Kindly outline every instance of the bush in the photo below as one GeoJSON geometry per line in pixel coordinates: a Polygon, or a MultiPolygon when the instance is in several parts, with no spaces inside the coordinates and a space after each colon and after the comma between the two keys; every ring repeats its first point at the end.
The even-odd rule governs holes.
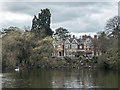
{"type": "Polygon", "coordinates": [[[93,56],[92,58],[95,63],[99,62],[98,61],[98,56],[93,56]]]}
{"type": "Polygon", "coordinates": [[[79,56],[80,61],[82,58],[82,56],[79,56]]]}
{"type": "Polygon", "coordinates": [[[71,63],[71,58],[66,56],[66,57],[63,58],[65,59],[67,63],[71,63]]]}
{"type": "Polygon", "coordinates": [[[75,57],[79,57],[81,55],[75,55],[75,57]]]}

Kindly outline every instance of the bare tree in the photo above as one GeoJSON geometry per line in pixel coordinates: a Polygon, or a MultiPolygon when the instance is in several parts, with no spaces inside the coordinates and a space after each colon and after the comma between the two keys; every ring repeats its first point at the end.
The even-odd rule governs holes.
{"type": "Polygon", "coordinates": [[[112,18],[107,21],[105,29],[106,29],[106,33],[110,36],[108,37],[114,37],[118,38],[118,34],[120,30],[120,20],[119,22],[120,18],[119,16],[116,16],[112,18]]]}

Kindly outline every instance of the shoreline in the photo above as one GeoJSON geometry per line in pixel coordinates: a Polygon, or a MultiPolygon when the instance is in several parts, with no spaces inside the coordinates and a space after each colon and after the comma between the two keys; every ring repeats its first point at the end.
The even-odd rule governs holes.
{"type": "MultiPolygon", "coordinates": [[[[58,68],[60,67],[47,68],[43,67],[45,68],[20,68],[20,71],[27,71],[40,70],[80,70],[85,69],[98,70],[106,70],[107,71],[112,70],[119,71],[119,69],[118,68],[106,69],[99,67],[78,67],[80,68],[72,67],[64,67],[58,68]]],[[[14,71],[14,69],[4,69],[3,68],[2,73],[6,71],[14,71]]]]}
{"type": "Polygon", "coordinates": [[[107,64],[103,62],[100,63],[98,60],[90,59],[86,60],[86,59],[83,60],[76,57],[72,58],[72,59],[68,57],[66,58],[44,58],[40,60],[34,64],[33,65],[31,64],[22,65],[18,64],[18,66],[13,66],[15,67],[9,66],[4,67],[3,66],[2,71],[9,70],[14,70],[14,69],[19,67],[21,71],[22,70],[27,70],[40,69],[44,70],[49,69],[98,69],[113,70],[119,70],[119,68],[117,67],[112,67],[112,68],[107,64]]]}

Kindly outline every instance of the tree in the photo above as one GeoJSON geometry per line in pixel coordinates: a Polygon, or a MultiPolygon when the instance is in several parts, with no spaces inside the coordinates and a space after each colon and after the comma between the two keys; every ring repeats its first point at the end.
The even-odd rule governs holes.
{"type": "Polygon", "coordinates": [[[98,43],[99,49],[103,52],[105,53],[100,56],[99,57],[99,62],[102,62],[103,66],[105,63],[105,66],[108,65],[110,69],[111,68],[118,68],[118,63],[120,63],[120,60],[118,56],[118,51],[119,53],[118,46],[118,40],[119,36],[120,32],[119,34],[120,29],[119,16],[116,16],[108,20],[106,24],[105,31],[99,33],[98,36],[98,43]]]}
{"type": "Polygon", "coordinates": [[[110,46],[109,44],[110,48],[119,49],[118,46],[119,42],[120,42],[118,38],[119,38],[120,34],[120,17],[118,16],[114,16],[114,17],[108,20],[106,24],[106,32],[107,32],[110,44],[110,46]]]}
{"type": "Polygon", "coordinates": [[[17,58],[17,55],[20,53],[19,48],[18,49],[20,43],[18,43],[20,42],[16,40],[21,36],[21,34],[22,32],[18,30],[17,31],[13,29],[12,31],[12,29],[5,32],[8,32],[6,33],[5,34],[2,38],[2,62],[3,64],[1,65],[9,67],[14,67],[17,65],[15,64],[19,62],[17,58]]]}
{"type": "Polygon", "coordinates": [[[32,27],[31,31],[38,35],[39,37],[42,33],[43,35],[43,31],[45,35],[43,38],[46,36],[52,36],[53,32],[50,27],[50,19],[51,15],[50,10],[46,8],[47,9],[41,9],[41,13],[38,14],[38,19],[35,15],[32,21],[32,27]]]}
{"type": "Polygon", "coordinates": [[[46,57],[47,57],[47,58],[51,56],[53,49],[52,44],[52,40],[51,36],[49,36],[39,40],[35,38],[36,36],[36,35],[28,30],[23,31],[15,28],[13,28],[9,30],[9,28],[7,29],[5,29],[4,33],[2,34],[4,34],[2,38],[2,64],[3,68],[15,68],[17,66],[30,68],[28,67],[34,67],[34,65],[38,64],[38,62],[40,63],[43,58],[46,57]]]}
{"type": "Polygon", "coordinates": [[[107,36],[105,32],[104,31],[102,32],[98,32],[97,45],[97,49],[101,51],[103,53],[105,53],[109,45],[109,41],[107,36]]]}
{"type": "Polygon", "coordinates": [[[53,35],[58,35],[61,39],[65,40],[66,38],[67,36],[68,38],[69,31],[66,29],[61,27],[55,30],[55,34],[53,35]]]}
{"type": "Polygon", "coordinates": [[[118,16],[116,16],[112,18],[107,21],[106,26],[106,31],[108,34],[108,36],[114,38],[112,37],[118,38],[118,34],[120,30],[120,21],[119,23],[120,17],[118,16]]]}

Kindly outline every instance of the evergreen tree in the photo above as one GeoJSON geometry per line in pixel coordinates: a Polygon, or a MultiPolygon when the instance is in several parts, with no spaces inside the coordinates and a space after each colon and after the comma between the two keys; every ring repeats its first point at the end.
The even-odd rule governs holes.
{"type": "Polygon", "coordinates": [[[38,24],[38,20],[36,16],[34,14],[34,17],[32,21],[32,31],[34,32],[37,28],[38,24]]]}
{"type": "MultiPolygon", "coordinates": [[[[46,8],[47,9],[41,9],[41,13],[38,14],[38,19],[35,15],[32,22],[32,30],[30,30],[36,34],[41,35],[41,34],[45,34],[44,35],[44,37],[49,36],[51,36],[53,33],[50,27],[50,19],[51,15],[50,10],[46,8]],[[43,32],[44,32],[45,33],[43,33],[43,32]]],[[[42,36],[43,36],[43,35],[42,35],[42,36]]]]}
{"type": "Polygon", "coordinates": [[[69,32],[67,29],[61,27],[55,30],[55,34],[53,35],[58,35],[61,39],[65,40],[68,36],[69,32]]]}

